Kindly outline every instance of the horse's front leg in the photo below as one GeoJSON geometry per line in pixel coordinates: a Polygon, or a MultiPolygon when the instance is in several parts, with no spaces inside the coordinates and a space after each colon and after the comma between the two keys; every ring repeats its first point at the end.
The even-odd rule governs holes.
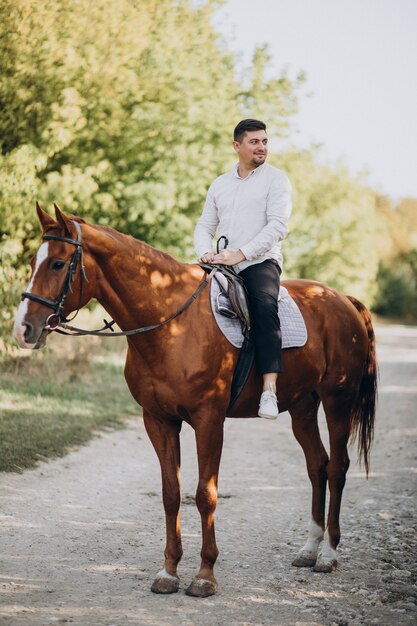
{"type": "Polygon", "coordinates": [[[183,554],[181,541],[179,509],[181,500],[180,481],[180,442],[179,438],[182,422],[178,420],[166,421],[151,416],[144,412],[144,423],[148,434],[158,456],[161,467],[163,501],[166,519],[166,542],[164,567],[157,575],[151,589],[155,593],[161,593],[165,594],[177,592],[179,587],[179,579],[177,575],[177,566],[183,554]]]}
{"type": "Polygon", "coordinates": [[[215,537],[214,518],[217,501],[218,485],[218,474],[223,443],[223,428],[224,418],[220,418],[216,421],[205,419],[203,416],[195,427],[199,472],[199,480],[196,495],[196,503],[201,516],[202,533],[201,565],[198,573],[186,591],[188,595],[200,597],[207,597],[214,594],[217,588],[217,582],[212,572],[219,553],[216,543],[215,537]]]}

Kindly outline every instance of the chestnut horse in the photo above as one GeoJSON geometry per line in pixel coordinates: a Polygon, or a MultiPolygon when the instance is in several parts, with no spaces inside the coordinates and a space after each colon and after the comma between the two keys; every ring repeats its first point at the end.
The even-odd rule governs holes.
{"type": "MultiPolygon", "coordinates": [[[[157,329],[129,336],[125,375],[131,394],[143,408],[144,423],[161,465],[163,502],[166,518],[165,561],[151,588],[155,593],[172,593],[179,589],[177,567],[182,555],[179,513],[181,499],[180,482],[180,431],[183,420],[195,430],[199,472],[196,500],[202,523],[201,567],[186,592],[191,595],[205,597],[215,593],[217,584],[212,570],[218,555],[214,526],[219,467],[223,440],[223,426],[229,401],[231,382],[238,352],[219,331],[211,311],[207,287],[183,313],[165,325],[158,324],[171,317],[195,292],[205,275],[198,265],[184,264],[142,242],[107,227],[90,225],[79,218],[66,216],[56,206],[56,220],[36,207],[45,239],[33,261],[31,282],[20,306],[15,323],[15,336],[21,348],[40,348],[53,328],[50,317],[67,315],[83,306],[93,298],[98,300],[123,330],[157,324],[157,329]]],[[[277,394],[281,411],[290,411],[294,436],[303,448],[312,489],[312,508],[307,540],[292,564],[298,566],[314,566],[315,571],[328,572],[335,568],[337,561],[336,549],[340,539],[339,514],[349,459],[346,444],[357,434],[359,450],[367,471],[374,424],[377,377],[374,336],[369,313],[361,303],[317,282],[306,280],[290,280],[284,284],[302,311],[308,330],[308,339],[305,347],[283,350],[284,372],[278,378],[277,394]],[[330,456],[326,452],[319,434],[317,414],[321,402],[324,408],[329,432],[330,456]],[[330,493],[328,517],[325,525],[325,503],[327,482],[330,493]]],[[[244,389],[228,417],[255,417],[261,389],[261,377],[253,370],[244,389]]]]}

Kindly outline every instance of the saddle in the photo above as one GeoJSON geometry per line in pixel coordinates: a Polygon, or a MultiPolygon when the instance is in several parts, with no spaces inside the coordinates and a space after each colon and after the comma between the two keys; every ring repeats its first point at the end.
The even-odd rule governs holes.
{"type": "Polygon", "coordinates": [[[250,342],[250,335],[251,323],[249,309],[247,299],[247,292],[242,278],[230,267],[222,265],[210,265],[200,264],[205,271],[217,270],[213,277],[218,284],[220,290],[217,297],[216,306],[217,311],[222,315],[229,318],[238,318],[241,322],[243,335],[246,343],[250,342]]]}
{"type": "Polygon", "coordinates": [[[251,340],[251,324],[246,289],[242,278],[234,271],[232,267],[221,265],[199,264],[207,272],[211,272],[215,267],[216,271],[213,278],[218,282],[220,289],[216,303],[216,307],[219,313],[229,318],[239,318],[242,328],[242,332],[244,339],[243,343],[234,372],[231,388],[231,396],[228,411],[230,410],[246,384],[248,377],[254,361],[255,352],[253,343],[251,340]]]}

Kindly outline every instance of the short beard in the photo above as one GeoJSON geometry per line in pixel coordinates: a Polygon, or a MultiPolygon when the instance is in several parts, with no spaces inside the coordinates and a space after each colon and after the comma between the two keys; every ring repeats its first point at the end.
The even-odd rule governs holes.
{"type": "Polygon", "coordinates": [[[264,156],[254,156],[252,159],[252,164],[256,166],[254,167],[257,167],[264,163],[266,159],[266,155],[264,156]],[[261,161],[259,161],[257,160],[261,159],[261,161]]]}

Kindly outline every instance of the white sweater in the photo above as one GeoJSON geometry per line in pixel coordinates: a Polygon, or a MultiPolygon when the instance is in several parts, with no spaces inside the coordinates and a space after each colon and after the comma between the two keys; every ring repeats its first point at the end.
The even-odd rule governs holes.
{"type": "Polygon", "coordinates": [[[283,262],[281,248],[281,242],[288,232],[288,221],[292,210],[291,185],[285,173],[265,163],[255,169],[244,179],[240,178],[237,165],[216,179],[209,188],[203,212],[196,225],[194,234],[195,248],[198,257],[211,250],[214,236],[227,236],[229,250],[241,250],[246,259],[234,267],[239,272],[248,266],[275,258],[282,270],[283,262]]]}

